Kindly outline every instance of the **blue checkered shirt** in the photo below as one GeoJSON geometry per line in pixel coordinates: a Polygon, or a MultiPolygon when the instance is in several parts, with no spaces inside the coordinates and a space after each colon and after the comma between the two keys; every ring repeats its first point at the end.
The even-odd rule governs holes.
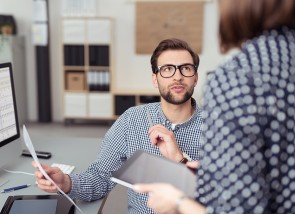
{"type": "MultiPolygon", "coordinates": [[[[150,127],[147,116],[147,111],[149,111],[152,120],[154,124],[163,124],[167,129],[172,130],[170,121],[165,116],[161,108],[161,104],[159,103],[152,103],[140,106],[131,107],[121,115],[107,132],[102,142],[100,152],[97,159],[91,164],[85,172],[70,175],[72,182],[72,189],[68,196],[75,199],[90,201],[99,199],[107,195],[116,184],[109,180],[113,172],[118,170],[125,161],[137,150],[143,150],[156,155],[162,156],[158,148],[151,145],[148,133],[150,127]]],[[[173,131],[180,149],[187,154],[194,160],[198,160],[200,152],[200,141],[202,120],[200,107],[199,109],[194,99],[192,99],[192,105],[196,110],[189,120],[176,126],[173,131]]],[[[128,194],[128,213],[153,213],[153,211],[147,207],[147,195],[137,193],[129,189],[128,194]]]]}

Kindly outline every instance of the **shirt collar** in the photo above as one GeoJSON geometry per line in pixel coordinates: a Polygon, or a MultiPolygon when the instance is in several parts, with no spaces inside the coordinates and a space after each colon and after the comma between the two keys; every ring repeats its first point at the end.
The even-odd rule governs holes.
{"type": "Polygon", "coordinates": [[[191,118],[185,122],[181,124],[177,124],[174,129],[175,130],[172,130],[172,125],[171,121],[168,120],[164,114],[162,110],[161,105],[159,105],[159,108],[157,113],[158,115],[158,117],[157,117],[159,121],[157,121],[158,123],[163,125],[165,127],[171,131],[175,131],[179,128],[182,127],[183,127],[189,124],[193,121],[194,121],[196,117],[198,117],[200,113],[200,109],[198,107],[194,98],[191,98],[191,104],[192,106],[195,110],[191,118]]]}

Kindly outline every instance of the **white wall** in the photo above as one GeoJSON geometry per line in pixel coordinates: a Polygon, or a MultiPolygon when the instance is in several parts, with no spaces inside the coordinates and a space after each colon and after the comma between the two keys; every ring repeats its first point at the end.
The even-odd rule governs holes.
{"type": "Polygon", "coordinates": [[[36,82],[35,61],[34,48],[32,45],[31,35],[32,11],[32,0],[0,0],[0,14],[13,15],[16,21],[18,35],[22,35],[25,36],[26,56],[26,68],[24,68],[24,72],[26,72],[27,78],[26,77],[27,84],[27,88],[23,90],[27,90],[28,104],[29,104],[28,109],[28,118],[33,121],[37,120],[37,105],[36,98],[37,94],[36,87],[36,82]]]}
{"type": "MultiPolygon", "coordinates": [[[[135,5],[133,1],[127,0],[97,0],[97,16],[106,16],[114,18],[114,28],[115,52],[114,59],[116,88],[120,89],[143,90],[152,89],[150,63],[150,55],[136,55],[135,50],[135,5]]],[[[61,0],[49,0],[50,32],[51,69],[52,101],[52,113],[54,121],[63,121],[63,78],[61,69],[62,65],[61,32],[61,0]]],[[[19,32],[27,36],[27,65],[28,83],[29,105],[29,120],[37,120],[36,79],[34,50],[30,43],[31,41],[32,0],[10,0],[8,1],[0,0],[0,12],[12,13],[16,17],[18,26],[20,26],[19,32]],[[18,5],[17,9],[15,5],[18,5]]],[[[205,75],[206,71],[214,69],[222,58],[219,53],[217,37],[217,5],[216,1],[205,2],[205,12],[203,42],[203,50],[200,56],[201,61],[199,71],[199,83],[195,90],[194,97],[199,100],[202,94],[201,89],[204,83],[205,75]]]]}

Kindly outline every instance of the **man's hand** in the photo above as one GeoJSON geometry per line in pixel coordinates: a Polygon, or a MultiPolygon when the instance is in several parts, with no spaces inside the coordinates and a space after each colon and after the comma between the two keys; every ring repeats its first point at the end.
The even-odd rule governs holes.
{"type": "MultiPolygon", "coordinates": [[[[66,193],[70,192],[71,188],[71,181],[69,176],[65,174],[57,167],[52,167],[42,164],[41,165],[44,170],[48,175],[56,184],[60,189],[66,193]]],[[[37,166],[35,162],[33,160],[32,164],[37,170],[35,173],[36,180],[38,184],[38,187],[43,190],[50,193],[55,193],[58,191],[56,187],[48,180],[44,177],[42,173],[37,169],[37,166]]]]}
{"type": "Polygon", "coordinates": [[[166,128],[162,125],[158,124],[151,127],[148,134],[150,138],[152,146],[153,145],[158,146],[159,149],[162,155],[167,158],[174,161],[179,162],[183,157],[182,151],[179,149],[174,133],[166,128]]]}

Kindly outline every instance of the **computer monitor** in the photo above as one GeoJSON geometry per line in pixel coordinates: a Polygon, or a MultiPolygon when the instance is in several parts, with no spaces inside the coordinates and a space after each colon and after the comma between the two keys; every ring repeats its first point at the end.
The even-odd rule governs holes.
{"type": "Polygon", "coordinates": [[[11,63],[1,63],[0,66],[0,168],[5,164],[10,162],[21,154],[21,148],[20,133],[18,119],[17,114],[17,110],[13,78],[12,66],[11,63]]]}

